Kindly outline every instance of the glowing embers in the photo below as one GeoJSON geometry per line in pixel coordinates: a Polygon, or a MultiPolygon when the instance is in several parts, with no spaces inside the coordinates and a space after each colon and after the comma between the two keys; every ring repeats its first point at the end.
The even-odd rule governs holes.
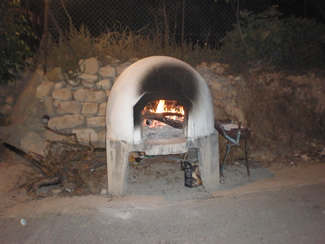
{"type": "Polygon", "coordinates": [[[184,110],[183,106],[179,104],[176,100],[161,100],[157,101],[149,102],[142,112],[143,126],[147,125],[151,127],[160,126],[164,126],[168,125],[177,128],[183,128],[184,120],[184,110]]]}
{"type": "Polygon", "coordinates": [[[144,108],[141,115],[142,121],[142,131],[143,139],[146,140],[160,139],[162,138],[166,139],[171,138],[184,137],[184,114],[185,116],[184,108],[178,101],[174,100],[156,100],[148,103],[144,108]]]}

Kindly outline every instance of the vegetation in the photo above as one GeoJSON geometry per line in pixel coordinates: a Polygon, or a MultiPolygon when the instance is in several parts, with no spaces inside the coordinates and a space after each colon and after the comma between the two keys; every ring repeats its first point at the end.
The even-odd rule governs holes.
{"type": "Polygon", "coordinates": [[[234,25],[235,29],[227,33],[225,37],[221,40],[222,44],[221,50],[225,62],[229,63],[235,70],[240,71],[257,63],[279,66],[291,69],[309,68],[309,67],[323,64],[325,51],[325,26],[311,19],[290,17],[282,18],[280,12],[273,8],[262,13],[258,14],[247,11],[240,12],[240,25],[234,25]]]}
{"type": "Polygon", "coordinates": [[[30,36],[34,36],[26,20],[17,10],[19,6],[16,1],[1,1],[0,4],[0,72],[0,84],[6,84],[10,81],[15,81],[15,74],[20,70],[22,70],[28,66],[26,59],[33,56],[29,46],[24,38],[30,36]]]}
{"type": "Polygon", "coordinates": [[[201,48],[199,45],[185,43],[179,44],[173,41],[163,45],[165,37],[163,34],[154,34],[148,30],[132,31],[128,29],[121,30],[104,33],[100,37],[92,38],[89,32],[85,27],[81,26],[82,27],[78,30],[73,27],[68,33],[60,35],[58,42],[51,42],[49,45],[49,53],[48,62],[53,65],[62,67],[66,73],[69,70],[75,71],[78,67],[78,61],[85,58],[96,57],[104,62],[107,62],[106,54],[123,62],[133,57],[140,58],[156,55],[163,55],[172,56],[183,60],[191,64],[196,65],[203,61],[212,61],[216,59],[217,54],[217,50],[212,50],[206,46],[201,48]]]}

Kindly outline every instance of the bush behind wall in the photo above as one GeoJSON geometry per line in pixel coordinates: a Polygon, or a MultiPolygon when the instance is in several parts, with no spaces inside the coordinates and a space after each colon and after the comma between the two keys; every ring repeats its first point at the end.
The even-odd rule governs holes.
{"type": "Polygon", "coordinates": [[[258,14],[252,12],[246,11],[241,12],[240,25],[234,24],[234,30],[230,31],[226,35],[221,41],[222,45],[221,52],[225,62],[230,64],[236,71],[240,72],[256,63],[272,65],[292,70],[297,70],[303,68],[307,68],[324,65],[325,45],[325,25],[319,23],[311,19],[290,17],[282,18],[282,14],[275,9],[272,8],[262,13],[258,14]]]}

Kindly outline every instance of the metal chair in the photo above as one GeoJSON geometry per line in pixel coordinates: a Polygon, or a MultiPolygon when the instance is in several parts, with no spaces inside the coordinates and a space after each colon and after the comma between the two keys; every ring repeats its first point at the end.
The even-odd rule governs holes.
{"type": "Polygon", "coordinates": [[[248,161],[248,142],[247,142],[250,137],[251,133],[251,130],[247,128],[243,128],[241,127],[241,123],[237,124],[231,123],[231,121],[230,120],[218,121],[216,119],[215,124],[215,128],[219,133],[221,135],[225,138],[227,139],[226,150],[223,160],[220,165],[220,175],[223,176],[223,171],[226,161],[227,157],[229,154],[232,147],[236,146],[240,146],[240,141],[241,139],[245,141],[244,149],[245,151],[245,155],[244,159],[246,164],[247,174],[249,178],[250,174],[250,171],[248,161]]]}

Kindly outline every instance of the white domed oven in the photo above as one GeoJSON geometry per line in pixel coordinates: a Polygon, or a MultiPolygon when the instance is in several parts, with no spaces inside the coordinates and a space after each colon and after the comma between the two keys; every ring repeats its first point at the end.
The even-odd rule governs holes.
{"type": "Polygon", "coordinates": [[[155,56],[140,60],[127,68],[119,77],[114,84],[107,103],[106,124],[107,129],[106,142],[107,156],[108,188],[109,194],[120,196],[126,192],[127,186],[129,153],[133,151],[141,151],[148,155],[163,155],[184,153],[193,148],[197,149],[200,173],[204,186],[208,189],[216,188],[219,183],[219,166],[218,135],[214,127],[214,116],[211,95],[206,83],[196,70],[189,65],[175,58],[160,56],[155,56]],[[160,126],[159,121],[169,126],[160,126]]]}

